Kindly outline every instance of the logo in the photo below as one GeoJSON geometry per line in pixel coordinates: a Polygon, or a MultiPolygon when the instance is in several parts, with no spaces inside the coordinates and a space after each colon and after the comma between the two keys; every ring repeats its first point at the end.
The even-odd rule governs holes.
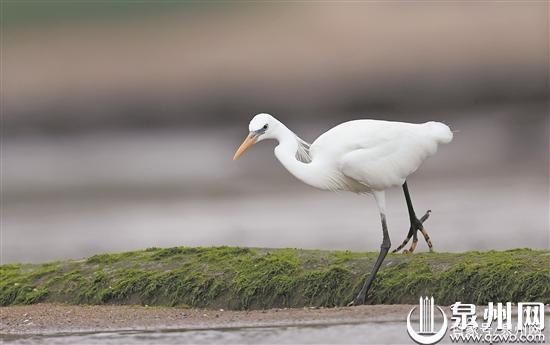
{"type": "Polygon", "coordinates": [[[411,317],[413,313],[417,308],[415,305],[407,315],[407,331],[412,340],[419,344],[426,345],[435,344],[441,340],[445,335],[447,331],[447,317],[442,308],[438,306],[434,306],[434,300],[433,296],[431,298],[425,297],[420,297],[419,302],[419,329],[417,333],[411,323],[411,317]],[[434,314],[434,307],[437,307],[443,319],[443,323],[437,332],[435,331],[434,314]]]}
{"type": "Polygon", "coordinates": [[[407,316],[407,331],[411,339],[415,342],[422,345],[429,345],[436,344],[444,338],[448,330],[450,343],[480,343],[484,344],[507,343],[545,343],[545,338],[545,305],[540,302],[521,302],[515,303],[509,302],[488,303],[482,314],[475,304],[456,302],[449,307],[451,312],[450,325],[447,316],[441,307],[434,305],[434,297],[426,297],[419,298],[419,305],[412,308],[407,316]],[[413,327],[411,318],[417,309],[418,326],[413,327]],[[435,322],[436,317],[442,320],[438,328],[435,322]]]}
{"type": "Polygon", "coordinates": [[[489,302],[487,308],[484,309],[482,316],[477,314],[476,309],[476,305],[457,302],[451,306],[453,324],[450,328],[450,338],[452,342],[477,343],[544,343],[545,339],[544,330],[545,326],[544,313],[544,304],[539,302],[519,302],[515,308],[513,307],[511,302],[502,303],[500,302],[495,305],[493,302],[489,302]],[[513,321],[513,310],[514,308],[516,312],[517,323],[513,321]]]}

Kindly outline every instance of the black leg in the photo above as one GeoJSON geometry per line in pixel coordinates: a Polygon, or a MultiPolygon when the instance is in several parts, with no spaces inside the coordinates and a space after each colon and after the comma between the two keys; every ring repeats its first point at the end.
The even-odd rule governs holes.
{"type": "Polygon", "coordinates": [[[404,241],[397,248],[392,251],[394,253],[402,249],[409,241],[412,236],[413,241],[409,250],[403,251],[406,253],[412,253],[415,249],[418,241],[417,232],[420,230],[423,235],[425,240],[431,252],[432,250],[432,243],[430,238],[428,234],[423,225],[423,224],[428,218],[431,212],[429,209],[420,219],[417,218],[413,207],[408,188],[406,181],[403,185],[403,190],[407,204],[409,214],[410,222],[410,226],[409,231],[404,241]]]}
{"type": "Polygon", "coordinates": [[[355,299],[351,304],[356,305],[364,304],[368,291],[370,288],[382,263],[388,252],[391,246],[391,244],[386,222],[386,218],[384,213],[381,213],[381,217],[383,236],[383,240],[381,246],[380,252],[376,262],[370,274],[364,283],[362,288],[359,293],[355,299]]]}

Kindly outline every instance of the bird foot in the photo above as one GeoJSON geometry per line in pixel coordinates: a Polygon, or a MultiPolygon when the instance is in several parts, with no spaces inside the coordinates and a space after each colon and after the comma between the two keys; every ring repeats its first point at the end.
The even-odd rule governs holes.
{"type": "Polygon", "coordinates": [[[416,248],[417,243],[418,241],[417,232],[421,231],[431,253],[433,250],[433,246],[430,238],[428,234],[423,225],[423,224],[429,217],[432,211],[428,209],[425,214],[419,219],[415,219],[411,221],[411,225],[407,236],[403,242],[397,248],[392,251],[393,254],[399,251],[408,244],[411,238],[414,238],[409,249],[404,249],[402,254],[412,254],[416,248]]]}
{"type": "Polygon", "coordinates": [[[348,303],[347,306],[356,306],[365,304],[366,296],[366,294],[361,291],[354,299],[354,300],[348,303]]]}
{"type": "Polygon", "coordinates": [[[347,306],[351,307],[352,306],[357,306],[365,304],[365,297],[363,297],[357,296],[354,300],[348,303],[347,306]]]}

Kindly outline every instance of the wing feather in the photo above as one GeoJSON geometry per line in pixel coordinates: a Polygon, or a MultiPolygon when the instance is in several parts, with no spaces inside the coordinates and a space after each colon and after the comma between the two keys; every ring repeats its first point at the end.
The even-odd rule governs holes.
{"type": "Polygon", "coordinates": [[[434,131],[434,123],[418,124],[371,120],[358,120],[345,123],[334,128],[322,135],[311,145],[310,152],[315,159],[321,156],[338,164],[338,169],[343,175],[356,181],[373,190],[382,190],[394,186],[398,186],[403,184],[407,176],[415,172],[425,159],[436,152],[438,143],[443,142],[441,135],[445,129],[449,131],[447,126],[438,123],[438,131],[434,131]]]}

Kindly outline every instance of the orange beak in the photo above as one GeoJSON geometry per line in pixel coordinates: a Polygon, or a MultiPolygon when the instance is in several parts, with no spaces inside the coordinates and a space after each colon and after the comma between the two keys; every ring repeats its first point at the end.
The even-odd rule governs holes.
{"type": "Polygon", "coordinates": [[[234,155],[233,160],[234,160],[238,159],[241,155],[253,145],[257,142],[257,137],[254,133],[250,133],[237,150],[234,155]]]}

